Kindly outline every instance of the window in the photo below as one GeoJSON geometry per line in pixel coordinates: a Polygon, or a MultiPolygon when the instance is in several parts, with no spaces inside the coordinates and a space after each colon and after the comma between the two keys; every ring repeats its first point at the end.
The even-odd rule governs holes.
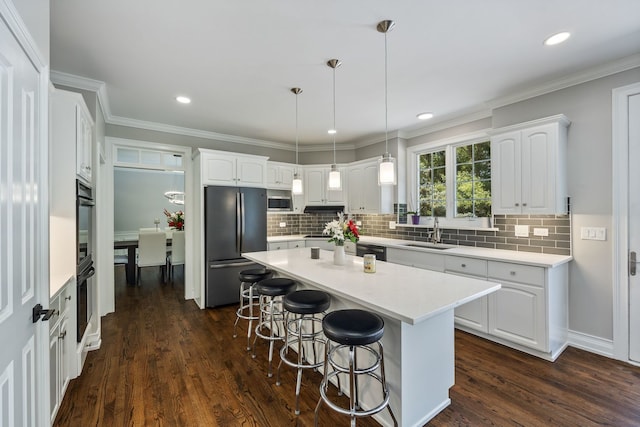
{"type": "Polygon", "coordinates": [[[416,180],[413,189],[409,189],[408,211],[417,210],[421,216],[437,216],[453,221],[468,220],[491,217],[491,145],[485,136],[476,135],[463,139],[443,141],[434,147],[415,147],[413,151],[416,169],[412,169],[416,180]]]}
{"type": "Polygon", "coordinates": [[[420,182],[419,189],[419,214],[425,216],[446,216],[446,152],[444,150],[436,152],[423,154],[419,155],[419,178],[420,182]]]}
{"type": "Polygon", "coordinates": [[[456,170],[455,183],[456,190],[455,195],[456,217],[486,217],[491,216],[491,172],[490,141],[455,147],[456,170]]]}

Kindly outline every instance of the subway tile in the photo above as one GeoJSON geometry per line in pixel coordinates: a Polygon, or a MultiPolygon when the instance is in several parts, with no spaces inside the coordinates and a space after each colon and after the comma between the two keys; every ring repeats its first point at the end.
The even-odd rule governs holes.
{"type": "Polygon", "coordinates": [[[542,220],[540,219],[520,219],[517,221],[518,225],[524,225],[537,226],[541,226],[542,224],[542,220]]]}
{"type": "Polygon", "coordinates": [[[543,253],[551,254],[564,255],[570,255],[570,251],[569,249],[559,248],[549,248],[545,247],[544,249],[543,247],[543,253]]]}
{"type": "Polygon", "coordinates": [[[500,249],[507,250],[517,251],[517,245],[503,244],[496,244],[496,249],[500,249]]]}
{"type": "Polygon", "coordinates": [[[535,247],[522,245],[518,245],[517,250],[523,252],[542,253],[542,247],[535,247]]]}

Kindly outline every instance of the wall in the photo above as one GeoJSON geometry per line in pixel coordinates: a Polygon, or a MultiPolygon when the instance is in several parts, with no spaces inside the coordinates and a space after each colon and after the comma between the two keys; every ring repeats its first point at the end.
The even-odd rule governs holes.
{"type": "MultiPolygon", "coordinates": [[[[136,231],[140,228],[149,228],[154,227],[154,219],[159,219],[161,228],[167,227],[166,216],[162,213],[165,208],[170,211],[184,210],[183,206],[171,204],[163,195],[166,190],[184,190],[184,175],[180,174],[158,171],[152,171],[136,169],[114,168],[114,233],[136,231]]],[[[188,223],[188,212],[184,222],[188,223]]]]}
{"type": "Polygon", "coordinates": [[[612,229],[612,124],[611,89],[640,81],[640,67],[496,109],[493,112],[493,127],[497,128],[562,113],[572,121],[568,134],[568,188],[572,207],[573,261],[570,265],[569,310],[569,326],[571,330],[609,340],[613,338],[613,285],[612,281],[613,261],[613,243],[608,236],[606,241],[579,240],[581,226],[607,227],[609,237],[612,229]]]}

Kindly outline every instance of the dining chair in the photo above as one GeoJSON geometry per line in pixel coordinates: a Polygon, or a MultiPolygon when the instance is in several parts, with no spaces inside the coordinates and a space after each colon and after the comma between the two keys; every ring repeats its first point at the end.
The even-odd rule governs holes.
{"type": "Polygon", "coordinates": [[[144,232],[139,235],[138,249],[137,272],[138,276],[137,279],[138,285],[140,282],[140,269],[143,267],[157,266],[161,267],[162,277],[163,282],[165,282],[166,264],[166,233],[162,231],[144,232]]]}
{"type": "Polygon", "coordinates": [[[177,265],[185,265],[185,238],[184,231],[178,231],[174,230],[172,233],[171,252],[167,257],[167,263],[170,268],[169,277],[173,278],[174,272],[174,267],[177,265]]]}

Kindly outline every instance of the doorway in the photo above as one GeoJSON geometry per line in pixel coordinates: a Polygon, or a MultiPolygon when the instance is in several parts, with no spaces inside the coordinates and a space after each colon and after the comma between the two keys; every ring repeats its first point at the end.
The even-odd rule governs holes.
{"type": "Polygon", "coordinates": [[[614,178],[614,236],[616,240],[615,254],[616,264],[614,279],[614,295],[616,303],[614,310],[614,351],[616,358],[640,365],[640,264],[631,263],[632,254],[639,254],[635,257],[640,261],[640,170],[637,166],[640,162],[640,82],[613,90],[613,142],[614,158],[613,170],[618,174],[614,178]],[[637,270],[634,275],[633,266],[637,270]]]}
{"type": "MultiPolygon", "coordinates": [[[[106,137],[104,163],[101,167],[101,189],[98,204],[101,213],[100,230],[103,234],[104,244],[100,247],[105,267],[102,271],[100,294],[100,316],[115,311],[114,250],[114,240],[116,231],[114,225],[116,218],[114,211],[116,200],[115,188],[117,184],[114,178],[117,170],[122,167],[131,172],[139,172],[147,178],[155,179],[162,175],[166,178],[162,180],[168,185],[162,191],[158,190],[158,199],[166,202],[167,210],[171,212],[182,209],[185,213],[193,211],[191,156],[192,149],[188,147],[152,143],[143,141],[106,137]],[[162,194],[166,192],[176,190],[178,186],[182,186],[186,195],[178,204],[169,202],[162,194]]],[[[164,229],[169,225],[163,211],[164,207],[155,207],[148,218],[143,218],[141,224],[127,225],[136,235],[140,228],[155,228],[157,219],[159,228],[164,229]]],[[[184,299],[194,299],[193,263],[187,261],[183,267],[184,291],[184,299]]],[[[184,228],[185,246],[185,256],[187,260],[193,259],[192,248],[193,228],[188,225],[189,219],[185,218],[187,224],[184,228]]]]}

